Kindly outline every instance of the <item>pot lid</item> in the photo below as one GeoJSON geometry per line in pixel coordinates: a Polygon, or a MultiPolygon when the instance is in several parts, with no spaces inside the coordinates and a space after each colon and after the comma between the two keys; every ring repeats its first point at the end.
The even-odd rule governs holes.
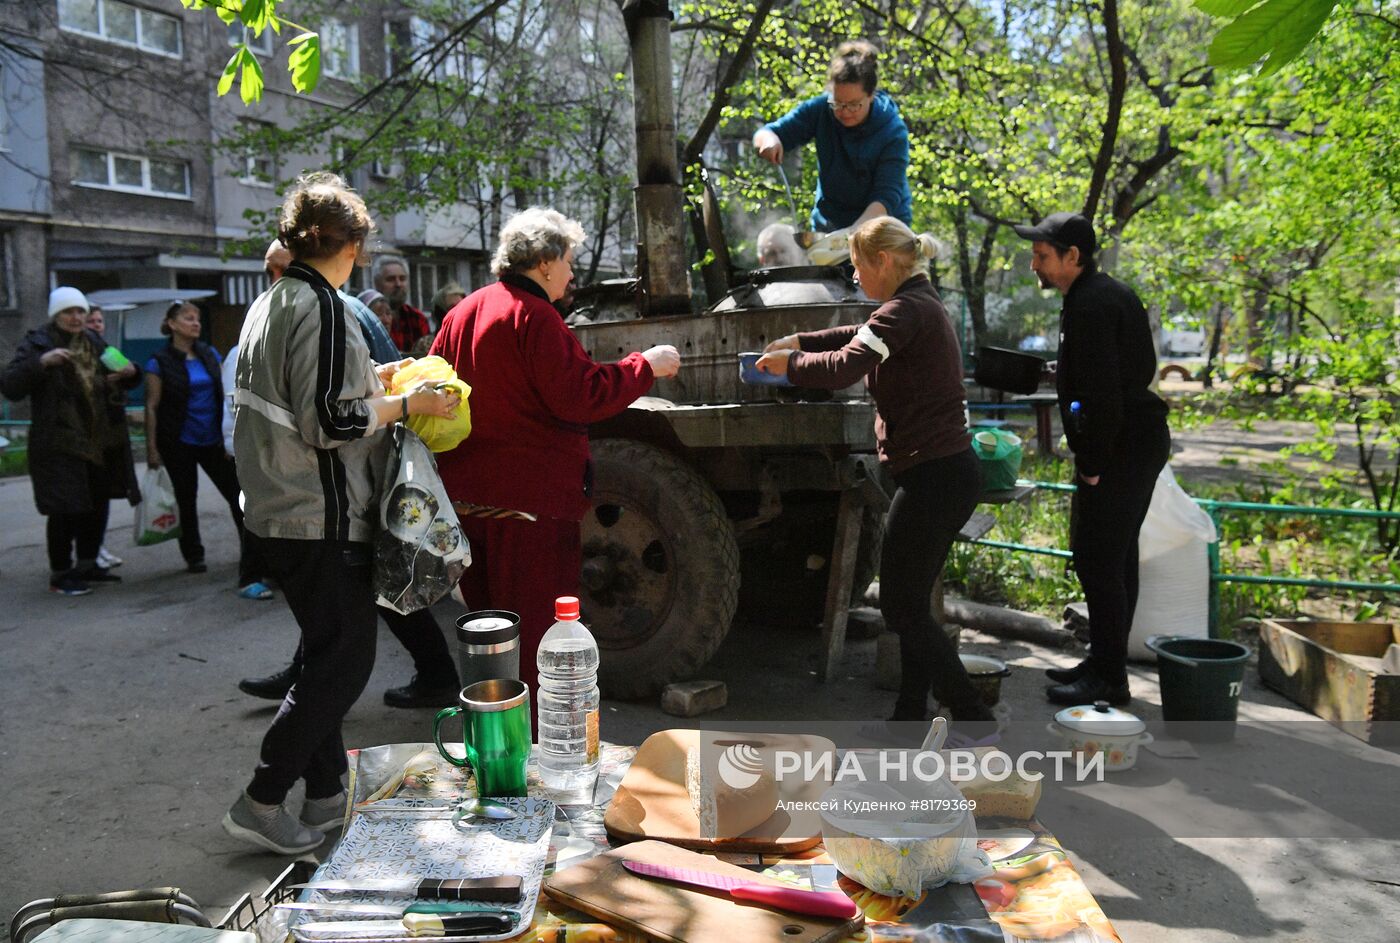
{"type": "Polygon", "coordinates": [[[970,676],[983,675],[999,675],[1010,674],[1007,664],[1000,659],[989,656],[966,653],[959,653],[959,658],[965,670],[970,676]]]}
{"type": "Polygon", "coordinates": [[[1097,701],[1092,705],[1082,705],[1065,708],[1055,714],[1055,721],[1068,729],[1080,732],[1101,735],[1130,736],[1143,732],[1146,728],[1145,722],[1129,712],[1110,706],[1107,701],[1097,701]]]}

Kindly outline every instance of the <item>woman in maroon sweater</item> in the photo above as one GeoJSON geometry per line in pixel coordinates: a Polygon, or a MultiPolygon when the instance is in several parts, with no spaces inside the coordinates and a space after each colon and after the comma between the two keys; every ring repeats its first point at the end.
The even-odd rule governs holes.
{"type": "Polygon", "coordinates": [[[902,681],[892,720],[925,720],[929,690],[958,722],[990,721],[994,717],[971,686],[954,647],[931,614],[928,600],[957,533],[971,516],[981,492],[981,470],[966,427],[960,350],[950,321],[926,273],[926,259],[932,256],[938,244],[927,234],[916,236],[904,223],[885,215],[862,224],[850,236],[851,254],[858,279],[869,298],[883,303],[864,324],[786,336],[771,343],[758,363],[760,370],[789,377],[795,385],[840,390],[864,376],[877,407],[875,430],[880,461],[890,470],[897,487],[887,518],[881,556],[880,605],[887,626],[901,637],[902,681]]]}
{"type": "Polygon", "coordinates": [[[562,297],[572,276],[573,251],[586,237],[580,225],[552,209],[531,208],[513,217],[503,228],[491,268],[500,280],[469,295],[448,312],[429,352],[452,363],[459,377],[471,386],[472,434],[455,449],[437,456],[439,471],[473,549],[474,561],[460,583],[465,600],[472,609],[500,608],[521,616],[520,671],[534,698],[537,692],[536,652],[541,638],[553,622],[555,597],[578,594],[581,563],[580,524],[590,503],[591,475],[587,426],[616,414],[649,391],[655,378],[673,377],[680,367],[678,350],[667,344],[629,355],[613,365],[592,362],[551,303],[562,297]]]}

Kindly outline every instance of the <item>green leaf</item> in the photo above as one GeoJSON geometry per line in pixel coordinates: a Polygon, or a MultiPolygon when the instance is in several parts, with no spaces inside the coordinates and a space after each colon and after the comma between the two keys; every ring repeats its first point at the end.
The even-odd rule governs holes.
{"type": "Polygon", "coordinates": [[[293,85],[298,93],[307,93],[314,91],[319,81],[321,65],[320,43],[319,36],[313,33],[300,35],[294,40],[297,44],[289,59],[289,65],[293,85]]]}
{"type": "Polygon", "coordinates": [[[264,85],[264,78],[261,65],[256,56],[245,48],[245,55],[241,70],[240,81],[240,94],[245,105],[260,101],[264,85]]]}
{"type": "Polygon", "coordinates": [[[1236,17],[1258,4],[1262,0],[1195,0],[1195,7],[1210,16],[1219,17],[1236,17]]]}
{"type": "Polygon", "coordinates": [[[296,35],[287,41],[287,45],[297,45],[317,37],[317,33],[310,31],[306,31],[296,35]]]}
{"type": "Polygon", "coordinates": [[[266,25],[269,11],[267,0],[244,0],[243,6],[240,12],[240,18],[244,25],[258,34],[266,25]]]}
{"type": "Polygon", "coordinates": [[[231,25],[239,20],[239,12],[242,6],[241,0],[222,0],[214,6],[215,13],[222,22],[231,25]]]}
{"type": "Polygon", "coordinates": [[[237,74],[239,66],[244,56],[250,54],[246,44],[239,44],[228,61],[222,73],[217,86],[217,94],[221,96],[226,95],[231,88],[237,74]]]}
{"type": "MultiPolygon", "coordinates": [[[[1207,60],[1214,65],[1233,68],[1245,68],[1268,55],[1273,63],[1273,54],[1291,49],[1293,57],[1315,35],[1335,5],[1335,0],[1267,0],[1224,27],[1211,43],[1207,60]]],[[[1272,67],[1276,69],[1289,60],[1282,59],[1272,67]]]]}

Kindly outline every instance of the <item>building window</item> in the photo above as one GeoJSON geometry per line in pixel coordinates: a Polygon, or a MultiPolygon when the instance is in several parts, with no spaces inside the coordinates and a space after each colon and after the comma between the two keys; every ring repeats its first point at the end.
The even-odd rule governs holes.
{"type": "Polygon", "coordinates": [[[395,168],[391,161],[383,158],[376,158],[371,165],[371,175],[376,178],[381,179],[390,179],[396,176],[395,168]]]}
{"type": "Polygon", "coordinates": [[[391,77],[412,63],[415,73],[428,76],[437,81],[467,79],[478,67],[468,54],[460,38],[444,48],[432,48],[445,40],[447,29],[417,15],[405,20],[385,21],[385,77],[391,77]]]}
{"type": "Polygon", "coordinates": [[[418,307],[429,314],[434,295],[442,287],[455,279],[455,264],[448,262],[418,262],[413,265],[413,279],[418,307]]]}
{"type": "Polygon", "coordinates": [[[5,85],[5,68],[0,64],[0,151],[8,151],[9,118],[8,105],[4,97],[5,85]]]}
{"type": "Polygon", "coordinates": [[[228,45],[235,46],[245,43],[257,55],[270,58],[274,55],[273,36],[271,29],[264,29],[261,35],[256,36],[246,29],[239,20],[227,25],[228,37],[228,45]]]}
{"type": "Polygon", "coordinates": [[[74,149],[74,182],[80,186],[171,198],[190,198],[189,166],[188,162],[85,149],[74,149]]]}
{"type": "MultiPolygon", "coordinates": [[[[271,187],[275,183],[277,175],[277,164],[275,156],[258,143],[250,140],[244,154],[242,172],[240,179],[243,183],[256,186],[271,187]]],[[[260,132],[273,127],[271,123],[246,119],[242,119],[240,123],[242,133],[251,139],[260,132]]]]}
{"type": "Polygon", "coordinates": [[[357,24],[347,24],[335,19],[326,20],[321,31],[322,68],[324,74],[335,78],[352,79],[359,75],[359,33],[357,24]]]}
{"type": "Polygon", "coordinates": [[[17,307],[17,302],[14,296],[14,279],[11,232],[3,230],[0,234],[0,308],[10,309],[17,307]]]}
{"type": "Polygon", "coordinates": [[[109,42],[141,49],[145,51],[178,58],[182,52],[181,24],[178,19],[115,0],[59,0],[59,24],[62,29],[100,38],[109,42]]]}

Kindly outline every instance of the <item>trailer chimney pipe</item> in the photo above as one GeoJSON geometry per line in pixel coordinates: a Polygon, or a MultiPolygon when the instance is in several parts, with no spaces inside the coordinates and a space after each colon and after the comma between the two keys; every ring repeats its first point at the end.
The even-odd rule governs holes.
{"type": "Polygon", "coordinates": [[[690,313],[690,281],[686,257],[683,201],[673,98],[670,26],[672,17],[667,0],[622,0],[622,11],[630,40],[636,123],[637,181],[635,200],[638,230],[638,272],[642,285],[642,316],[690,313]]]}

